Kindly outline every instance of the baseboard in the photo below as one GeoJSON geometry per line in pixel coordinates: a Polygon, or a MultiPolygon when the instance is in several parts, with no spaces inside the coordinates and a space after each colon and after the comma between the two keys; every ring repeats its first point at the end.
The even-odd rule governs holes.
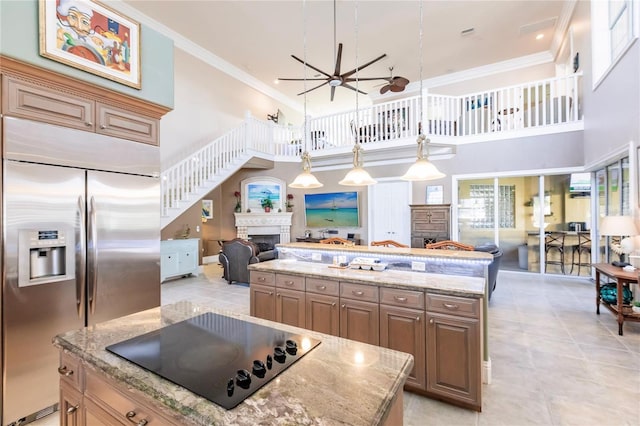
{"type": "Polygon", "coordinates": [[[218,263],[219,262],[218,255],[213,255],[211,256],[203,256],[202,260],[202,264],[218,263]]]}

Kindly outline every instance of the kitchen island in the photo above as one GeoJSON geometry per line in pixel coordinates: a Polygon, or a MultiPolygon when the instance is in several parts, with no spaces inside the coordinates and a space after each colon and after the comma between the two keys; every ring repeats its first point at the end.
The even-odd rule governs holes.
{"type": "Polygon", "coordinates": [[[418,249],[396,249],[384,250],[355,246],[337,248],[307,243],[292,243],[278,246],[281,259],[250,265],[250,313],[254,316],[409,353],[414,356],[414,366],[407,380],[407,390],[481,412],[483,333],[485,319],[483,313],[486,279],[482,276],[468,276],[412,271],[403,265],[423,261],[423,268],[479,271],[483,275],[483,262],[492,255],[476,252],[458,252],[418,249]],[[371,270],[362,259],[363,255],[374,256],[388,262],[376,264],[386,266],[380,271],[371,270]],[[346,263],[362,264],[355,269],[321,261],[334,255],[347,257],[346,263]],[[385,269],[396,265],[399,269],[385,269]]]}
{"type": "Polygon", "coordinates": [[[345,424],[402,424],[402,391],[404,383],[413,366],[413,357],[408,354],[238,314],[198,306],[189,302],[175,303],[55,336],[53,344],[60,349],[61,424],[159,424],[192,425],[321,424],[336,425],[345,424]],[[320,344],[233,409],[227,410],[106,350],[107,346],[198,316],[209,312],[293,333],[304,334],[319,340],[320,344]]]}

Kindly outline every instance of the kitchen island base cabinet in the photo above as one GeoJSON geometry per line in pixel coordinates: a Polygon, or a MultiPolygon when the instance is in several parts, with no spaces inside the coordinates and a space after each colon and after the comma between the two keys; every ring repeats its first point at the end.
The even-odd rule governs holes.
{"type": "Polygon", "coordinates": [[[275,288],[267,286],[250,283],[250,315],[255,317],[273,321],[276,319],[275,298],[275,288]]]}
{"type": "Polygon", "coordinates": [[[303,328],[305,327],[305,296],[304,292],[291,290],[280,289],[276,289],[275,309],[277,322],[303,328]]]}
{"type": "Polygon", "coordinates": [[[339,298],[336,296],[331,296],[319,294],[306,293],[306,324],[305,328],[315,331],[336,336],[340,336],[340,330],[339,321],[340,321],[338,305],[339,305],[339,298]]]}
{"type": "Polygon", "coordinates": [[[340,337],[374,345],[379,345],[379,306],[375,303],[341,299],[340,322],[340,337]]]}
{"type": "Polygon", "coordinates": [[[60,407],[59,411],[60,423],[61,426],[78,426],[86,424],[83,417],[82,400],[83,398],[81,393],[65,382],[60,382],[60,407]]]}

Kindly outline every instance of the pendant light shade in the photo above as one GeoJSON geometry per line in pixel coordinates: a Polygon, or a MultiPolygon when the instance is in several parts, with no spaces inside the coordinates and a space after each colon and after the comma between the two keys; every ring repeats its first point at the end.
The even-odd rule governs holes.
{"type": "Polygon", "coordinates": [[[324,186],[317,179],[310,171],[311,166],[309,153],[305,151],[302,156],[303,172],[298,175],[292,183],[287,186],[293,188],[309,189],[314,188],[318,188],[324,186]]]}
{"type": "Polygon", "coordinates": [[[340,185],[351,186],[366,186],[378,183],[377,181],[370,176],[368,172],[366,172],[362,166],[362,162],[360,158],[360,154],[362,149],[359,144],[355,144],[357,145],[353,149],[354,156],[353,159],[353,167],[345,176],[339,183],[340,185]]]}
{"type": "Polygon", "coordinates": [[[424,135],[419,135],[417,139],[418,147],[417,160],[402,177],[403,180],[412,181],[423,181],[439,179],[445,177],[446,175],[438,170],[436,166],[428,160],[428,157],[424,158],[423,152],[425,143],[429,142],[424,135]]]}

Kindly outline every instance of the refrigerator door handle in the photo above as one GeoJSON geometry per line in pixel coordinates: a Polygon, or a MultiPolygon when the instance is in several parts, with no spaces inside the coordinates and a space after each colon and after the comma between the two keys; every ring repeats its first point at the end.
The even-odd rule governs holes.
{"type": "Polygon", "coordinates": [[[92,195],[89,205],[89,214],[87,227],[88,229],[88,238],[90,238],[88,246],[90,249],[89,269],[90,273],[88,278],[89,308],[90,313],[95,313],[96,305],[97,282],[98,270],[97,272],[98,264],[97,235],[95,200],[92,195]]]}
{"type": "Polygon", "coordinates": [[[83,196],[82,195],[78,197],[78,214],[80,219],[79,234],[79,248],[76,253],[76,263],[77,261],[76,272],[77,276],[76,283],[76,299],[78,315],[81,319],[84,313],[83,309],[85,294],[86,272],[86,235],[85,220],[86,204],[83,196]]]}

